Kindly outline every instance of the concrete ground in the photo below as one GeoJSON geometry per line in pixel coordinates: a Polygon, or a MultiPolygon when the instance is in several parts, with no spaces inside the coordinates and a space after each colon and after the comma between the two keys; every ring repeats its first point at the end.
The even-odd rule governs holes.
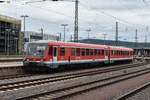
{"type": "Polygon", "coordinates": [[[0,67],[12,67],[23,66],[23,62],[0,62],[0,67]]]}

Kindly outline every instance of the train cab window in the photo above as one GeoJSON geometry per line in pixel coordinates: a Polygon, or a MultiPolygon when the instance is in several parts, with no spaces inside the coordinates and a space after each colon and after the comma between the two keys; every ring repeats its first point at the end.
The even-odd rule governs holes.
{"type": "Polygon", "coordinates": [[[75,56],[75,48],[71,48],[71,56],[75,56]]]}
{"type": "Polygon", "coordinates": [[[85,56],[85,50],[86,49],[82,48],[82,56],[85,56]]]}
{"type": "Polygon", "coordinates": [[[104,55],[104,51],[103,48],[101,52],[102,54],[103,55],[104,55]]]}
{"type": "Polygon", "coordinates": [[[91,49],[91,56],[93,56],[93,49],[91,49]]]}
{"type": "Polygon", "coordinates": [[[76,51],[77,56],[80,56],[80,48],[77,48],[76,51]]]}
{"type": "Polygon", "coordinates": [[[100,49],[98,49],[98,55],[100,55],[100,49]]]}
{"type": "Polygon", "coordinates": [[[52,55],[53,48],[51,47],[49,47],[49,56],[53,56],[52,55]]]}
{"type": "Polygon", "coordinates": [[[97,53],[97,49],[94,49],[95,55],[96,57],[97,53]]]}
{"type": "Polygon", "coordinates": [[[86,56],[89,56],[89,49],[86,49],[86,56]]]}
{"type": "Polygon", "coordinates": [[[60,49],[60,56],[65,56],[65,49],[66,48],[62,47],[60,49]]]}

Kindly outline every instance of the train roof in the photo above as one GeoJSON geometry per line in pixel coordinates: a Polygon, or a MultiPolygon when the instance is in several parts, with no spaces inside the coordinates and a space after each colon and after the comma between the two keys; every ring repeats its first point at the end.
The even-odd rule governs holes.
{"type": "Polygon", "coordinates": [[[117,46],[113,46],[103,45],[89,44],[81,43],[67,42],[58,41],[46,40],[38,40],[40,41],[29,42],[32,43],[47,43],[49,45],[57,45],[62,46],[60,45],[67,46],[71,46],[84,47],[88,47],[86,46],[93,48],[91,47],[96,48],[100,47],[105,48],[109,47],[115,49],[122,49],[129,50],[133,50],[134,49],[125,47],[117,46]]]}

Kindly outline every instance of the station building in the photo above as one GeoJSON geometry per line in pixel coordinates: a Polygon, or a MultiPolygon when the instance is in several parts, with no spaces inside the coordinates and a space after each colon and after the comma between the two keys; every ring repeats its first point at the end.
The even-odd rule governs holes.
{"type": "Polygon", "coordinates": [[[10,17],[2,15],[0,15],[0,54],[17,54],[19,53],[20,55],[22,48],[21,50],[22,46],[22,42],[21,39],[22,41],[21,30],[21,20],[20,20],[10,17]]]}
{"type": "Polygon", "coordinates": [[[43,33],[43,34],[39,32],[30,31],[26,31],[24,35],[24,42],[31,42],[41,40],[51,40],[58,41],[59,40],[59,36],[51,35],[52,34],[47,34],[43,33]]]}
{"type": "Polygon", "coordinates": [[[24,46],[24,50],[26,50],[27,44],[30,42],[41,40],[50,40],[59,41],[59,39],[60,41],[59,36],[49,34],[37,32],[31,31],[26,31],[24,35],[24,41],[25,45],[24,46]]]}

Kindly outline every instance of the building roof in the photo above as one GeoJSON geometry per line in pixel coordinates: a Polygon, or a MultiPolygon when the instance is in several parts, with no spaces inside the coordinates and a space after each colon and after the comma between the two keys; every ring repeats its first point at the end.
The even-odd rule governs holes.
{"type": "Polygon", "coordinates": [[[21,24],[21,20],[19,20],[15,18],[3,15],[0,14],[0,21],[2,21],[12,23],[17,24],[21,24]]]}

